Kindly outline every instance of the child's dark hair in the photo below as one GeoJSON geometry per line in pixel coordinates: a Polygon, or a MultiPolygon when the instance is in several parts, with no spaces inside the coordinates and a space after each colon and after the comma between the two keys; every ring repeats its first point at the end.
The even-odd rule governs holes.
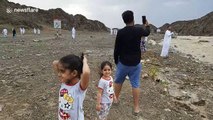
{"type": "MultiPolygon", "coordinates": [[[[112,64],[108,61],[103,61],[101,64],[100,68],[101,68],[102,71],[107,64],[112,70],[112,64]]],[[[101,71],[100,73],[100,77],[104,76],[103,75],[101,71]]]]}
{"type": "Polygon", "coordinates": [[[65,69],[70,69],[68,70],[72,71],[76,70],[78,73],[78,77],[79,79],[82,72],[83,64],[83,63],[82,59],[80,57],[73,54],[72,54],[62,57],[59,61],[65,69]]]}
{"type": "Polygon", "coordinates": [[[123,11],[122,16],[124,23],[128,24],[132,22],[133,22],[134,18],[134,15],[132,11],[128,10],[124,12],[123,11]]]}

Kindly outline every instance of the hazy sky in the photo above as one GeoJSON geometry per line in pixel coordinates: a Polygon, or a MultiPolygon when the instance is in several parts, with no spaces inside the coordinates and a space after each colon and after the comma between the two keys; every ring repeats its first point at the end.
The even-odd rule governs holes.
{"type": "Polygon", "coordinates": [[[146,15],[149,22],[153,24],[158,27],[159,27],[166,23],[170,23],[174,22],[178,20],[189,20],[198,18],[212,11],[213,11],[213,0],[8,0],[13,2],[28,5],[26,6],[31,6],[47,10],[53,8],[61,8],[68,13],[73,15],[77,14],[81,14],[92,20],[98,20],[104,23],[108,27],[120,27],[120,28],[124,26],[121,16],[122,12],[126,10],[133,10],[135,18],[135,23],[141,23],[141,16],[146,15]]]}

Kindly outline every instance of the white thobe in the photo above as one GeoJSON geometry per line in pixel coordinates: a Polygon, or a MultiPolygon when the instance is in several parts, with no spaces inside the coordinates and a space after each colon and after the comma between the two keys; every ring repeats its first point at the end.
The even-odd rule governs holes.
{"type": "Polygon", "coordinates": [[[40,35],[40,29],[37,29],[37,34],[40,35]]]}
{"type": "Polygon", "coordinates": [[[25,28],[22,28],[22,33],[25,34],[25,28]]]}
{"type": "Polygon", "coordinates": [[[76,39],[75,38],[76,31],[74,27],[72,29],[72,39],[76,39]]]}
{"type": "Polygon", "coordinates": [[[23,35],[23,30],[24,29],[20,28],[20,34],[23,35]]]}
{"type": "Polygon", "coordinates": [[[37,31],[34,27],[34,34],[38,33],[37,32],[37,31]]]}
{"type": "Polygon", "coordinates": [[[172,35],[174,33],[168,30],[165,32],[163,43],[163,49],[162,47],[161,55],[159,56],[163,57],[167,57],[168,55],[170,45],[171,39],[171,37],[172,35]]]}
{"type": "Polygon", "coordinates": [[[7,37],[7,31],[8,33],[7,29],[3,29],[2,34],[3,32],[4,37],[7,37]]]}

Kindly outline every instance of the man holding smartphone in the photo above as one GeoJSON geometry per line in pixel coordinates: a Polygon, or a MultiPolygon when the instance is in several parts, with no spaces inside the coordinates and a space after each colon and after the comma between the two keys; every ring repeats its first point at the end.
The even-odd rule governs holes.
{"type": "MultiPolygon", "coordinates": [[[[115,94],[115,95],[119,101],[119,99],[120,91],[121,91],[123,82],[124,82],[126,76],[128,76],[129,77],[132,88],[133,100],[134,101],[133,114],[137,116],[140,111],[139,105],[140,85],[140,77],[142,66],[140,62],[141,58],[141,52],[140,47],[141,37],[144,36],[148,36],[150,33],[150,28],[146,19],[145,27],[144,28],[136,27],[134,25],[134,14],[132,11],[128,10],[124,12],[123,12],[122,16],[123,20],[126,25],[125,27],[118,31],[116,38],[114,52],[114,61],[117,67],[114,84],[115,94]]],[[[118,101],[114,101],[117,102],[119,102],[118,101]]]]}

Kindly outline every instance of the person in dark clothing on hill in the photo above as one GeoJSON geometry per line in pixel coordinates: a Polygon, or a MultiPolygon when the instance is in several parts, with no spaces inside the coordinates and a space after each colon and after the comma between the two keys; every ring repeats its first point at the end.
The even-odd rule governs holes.
{"type": "Polygon", "coordinates": [[[141,37],[144,36],[144,37],[149,35],[150,33],[150,28],[147,21],[143,28],[137,27],[134,26],[134,15],[132,11],[128,10],[124,12],[123,12],[122,16],[123,20],[126,25],[125,27],[118,31],[116,38],[114,50],[114,61],[117,67],[117,69],[115,75],[114,87],[115,91],[115,97],[116,95],[118,101],[115,101],[115,103],[119,101],[119,97],[121,89],[122,89],[122,85],[127,75],[129,77],[132,88],[133,99],[134,101],[133,114],[136,115],[140,112],[139,104],[140,86],[140,76],[142,68],[142,66],[140,62],[141,58],[141,52],[140,47],[141,37]]]}
{"type": "Polygon", "coordinates": [[[16,31],[15,28],[12,29],[13,37],[14,39],[16,35],[16,31]]]}

